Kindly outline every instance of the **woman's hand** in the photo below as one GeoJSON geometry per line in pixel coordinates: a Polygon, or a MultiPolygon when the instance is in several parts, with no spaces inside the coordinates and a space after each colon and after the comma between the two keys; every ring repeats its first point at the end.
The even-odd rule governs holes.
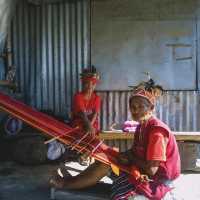
{"type": "Polygon", "coordinates": [[[89,123],[87,123],[84,128],[85,132],[89,133],[92,137],[95,137],[96,133],[96,131],[94,127],[89,123]]]}
{"type": "Polygon", "coordinates": [[[93,137],[95,137],[96,133],[96,129],[92,126],[93,122],[88,119],[88,117],[85,112],[79,112],[78,116],[83,120],[83,130],[87,133],[88,133],[93,137]]]}

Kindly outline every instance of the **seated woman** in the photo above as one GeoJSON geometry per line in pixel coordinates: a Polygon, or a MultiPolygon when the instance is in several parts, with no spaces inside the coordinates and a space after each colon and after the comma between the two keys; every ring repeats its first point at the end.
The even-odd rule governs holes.
{"type": "Polygon", "coordinates": [[[82,87],[82,91],[75,94],[73,99],[72,112],[72,120],[71,124],[73,127],[78,126],[86,132],[91,134],[94,136],[98,135],[99,129],[99,119],[98,117],[100,109],[100,105],[101,101],[99,96],[94,92],[96,85],[97,84],[99,80],[99,76],[94,66],[92,66],[92,67],[88,69],[84,69],[82,73],[81,74],[82,87]]]}
{"type": "MultiPolygon", "coordinates": [[[[99,132],[99,116],[101,100],[99,96],[94,91],[97,83],[99,82],[99,75],[96,70],[97,69],[93,65],[89,68],[84,69],[80,76],[82,84],[82,90],[74,94],[72,105],[71,121],[70,124],[73,127],[79,127],[85,134],[89,134],[93,137],[97,136],[99,132]]],[[[72,160],[78,160],[81,165],[87,165],[92,161],[86,156],[88,155],[80,155],[75,152],[75,150],[71,150],[71,148],[67,148],[64,155],[62,156],[62,160],[70,160],[69,158],[73,158],[72,160]],[[71,157],[69,156],[72,155],[71,157]]]]}
{"type": "MultiPolygon", "coordinates": [[[[126,200],[131,199],[146,199],[159,200],[163,198],[167,192],[173,189],[168,186],[168,183],[172,181],[178,177],[180,173],[180,159],[178,149],[174,135],[171,132],[168,126],[155,117],[153,114],[156,99],[161,93],[162,87],[155,85],[151,78],[148,82],[144,82],[136,87],[134,87],[132,95],[129,100],[129,105],[133,120],[138,121],[140,125],[137,128],[134,141],[131,149],[126,152],[122,153],[116,158],[120,164],[129,165],[131,168],[131,174],[121,172],[119,177],[114,177],[113,182],[111,199],[117,200],[124,199],[126,200]]],[[[51,185],[58,188],[73,189],[78,189],[87,187],[95,184],[110,171],[110,167],[98,162],[96,162],[76,177],[69,177],[65,178],[55,177],[49,181],[51,185]]]]}

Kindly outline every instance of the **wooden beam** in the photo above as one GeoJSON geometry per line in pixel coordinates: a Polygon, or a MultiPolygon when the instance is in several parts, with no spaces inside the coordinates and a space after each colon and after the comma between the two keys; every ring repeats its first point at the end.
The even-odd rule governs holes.
{"type": "Polygon", "coordinates": [[[109,140],[130,140],[134,139],[134,134],[127,133],[123,133],[109,132],[110,133],[106,132],[107,133],[103,132],[101,134],[100,132],[100,136],[99,134],[100,139],[109,140]]]}
{"type": "MultiPolygon", "coordinates": [[[[133,140],[134,138],[134,134],[132,133],[117,132],[109,131],[103,131],[105,132],[101,132],[99,136],[101,138],[99,139],[110,140],[133,140]]],[[[175,135],[177,141],[191,141],[200,142],[200,132],[173,132],[175,135]]]]}

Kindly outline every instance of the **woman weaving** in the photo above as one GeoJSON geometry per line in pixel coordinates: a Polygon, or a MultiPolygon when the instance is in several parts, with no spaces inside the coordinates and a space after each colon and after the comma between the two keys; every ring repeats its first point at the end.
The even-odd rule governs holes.
{"type": "MultiPolygon", "coordinates": [[[[131,149],[126,152],[120,154],[116,159],[122,164],[131,166],[131,175],[121,172],[118,177],[113,176],[113,181],[111,199],[115,200],[119,200],[123,199],[128,200],[150,199],[155,200],[162,200],[170,189],[169,184],[180,175],[180,159],[178,149],[174,135],[171,132],[168,126],[154,116],[153,117],[153,112],[157,98],[162,94],[162,88],[159,86],[154,84],[154,82],[151,78],[148,82],[143,82],[134,88],[131,96],[129,100],[129,107],[133,120],[138,121],[139,125],[136,130],[133,144],[131,149]]],[[[110,167],[102,163],[96,162],[79,175],[75,177],[62,178],[58,177],[50,181],[50,184],[58,188],[76,189],[84,188],[95,184],[103,177],[107,175],[110,170],[110,167]]]]}

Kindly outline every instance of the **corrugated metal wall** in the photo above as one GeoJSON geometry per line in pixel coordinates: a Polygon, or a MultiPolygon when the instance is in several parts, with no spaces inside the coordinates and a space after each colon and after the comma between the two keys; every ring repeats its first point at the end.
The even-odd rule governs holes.
{"type": "MultiPolygon", "coordinates": [[[[164,121],[164,122],[168,124],[173,131],[200,131],[200,118],[199,120],[200,112],[200,96],[199,92],[193,91],[167,91],[160,99],[156,106],[156,113],[157,117],[164,121]]],[[[130,91],[106,91],[97,93],[102,97],[101,120],[101,126],[103,130],[108,130],[108,129],[112,123],[120,123],[128,119],[131,119],[128,107],[128,100],[130,96],[130,91]]]]}
{"type": "Polygon", "coordinates": [[[6,73],[7,71],[6,64],[5,59],[6,61],[5,55],[7,52],[5,48],[6,39],[8,32],[8,31],[10,24],[13,12],[16,5],[16,0],[1,0],[0,3],[0,80],[5,80],[6,73]]]}
{"type": "MultiPolygon", "coordinates": [[[[88,46],[89,26],[88,21],[89,5],[88,0],[75,0],[73,1],[65,1],[65,3],[51,4],[36,6],[28,4],[24,1],[18,6],[15,17],[12,24],[11,38],[13,58],[13,62],[17,68],[17,75],[19,88],[25,97],[25,102],[39,109],[48,110],[52,110],[55,114],[63,116],[70,112],[71,104],[71,98],[74,92],[81,87],[78,78],[79,73],[85,65],[87,67],[89,50],[88,46]]],[[[156,108],[157,116],[170,125],[171,129],[175,131],[200,131],[200,123],[199,119],[200,113],[200,97],[198,92],[192,91],[169,91],[161,98],[156,108]]],[[[103,91],[99,93],[103,100],[101,111],[101,128],[105,130],[114,122],[122,122],[130,118],[127,103],[130,95],[129,91],[103,91]]]]}
{"type": "Polygon", "coordinates": [[[88,13],[89,8],[88,0],[76,0],[72,1],[63,1],[63,3],[51,4],[43,4],[40,6],[36,6],[29,4],[25,1],[19,1],[22,2],[18,5],[12,25],[11,35],[13,59],[13,63],[17,68],[17,76],[19,88],[25,97],[25,102],[39,109],[47,110],[51,110],[57,115],[61,115],[63,116],[70,111],[71,105],[71,98],[74,92],[80,88],[79,75],[83,67],[86,67],[88,63],[88,26],[88,13]]]}

